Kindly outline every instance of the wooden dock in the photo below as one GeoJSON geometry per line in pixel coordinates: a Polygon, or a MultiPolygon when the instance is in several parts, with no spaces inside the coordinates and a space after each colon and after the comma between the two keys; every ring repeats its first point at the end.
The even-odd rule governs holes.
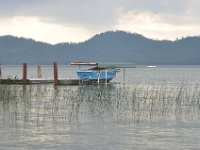
{"type": "MultiPolygon", "coordinates": [[[[20,85],[29,84],[53,84],[55,83],[53,79],[29,79],[25,80],[21,79],[0,79],[0,84],[8,84],[6,85],[13,84],[22,84],[20,85]]],[[[83,84],[78,80],[80,79],[61,79],[63,80],[58,80],[56,84],[57,85],[79,85],[83,84]]]]}
{"type": "Polygon", "coordinates": [[[4,79],[6,78],[2,78],[1,71],[1,64],[0,67],[0,84],[12,85],[13,84],[25,85],[32,84],[46,84],[63,85],[95,85],[102,84],[106,84],[110,81],[99,81],[101,82],[93,81],[83,81],[79,79],[58,79],[58,67],[56,62],[53,63],[54,69],[54,78],[52,79],[47,79],[41,78],[42,76],[41,71],[41,67],[39,64],[38,69],[38,78],[34,79],[28,79],[27,76],[27,65],[25,62],[23,65],[23,75],[22,79],[21,79],[13,78],[15,79],[8,77],[10,78],[4,79]]]}
{"type": "Polygon", "coordinates": [[[56,84],[54,80],[55,79],[29,79],[25,80],[21,79],[0,79],[0,84],[9,85],[15,84],[22,85],[39,84],[47,84],[62,85],[62,86],[65,85],[93,85],[104,84],[108,84],[104,82],[102,82],[97,83],[96,81],[82,81],[78,79],[63,79],[56,81],[56,84]]]}
{"type": "Polygon", "coordinates": [[[78,79],[58,79],[58,67],[56,62],[53,63],[54,69],[54,78],[52,79],[45,79],[41,78],[42,76],[41,71],[41,67],[39,64],[38,69],[38,78],[34,79],[28,79],[27,76],[27,64],[25,63],[23,63],[23,74],[22,72],[23,76],[22,79],[21,79],[13,78],[15,79],[8,77],[7,79],[3,78],[2,79],[1,71],[2,67],[0,64],[0,84],[5,84],[9,85],[14,84],[19,84],[23,85],[28,84],[46,84],[63,85],[78,85],[83,83],[78,79]]]}

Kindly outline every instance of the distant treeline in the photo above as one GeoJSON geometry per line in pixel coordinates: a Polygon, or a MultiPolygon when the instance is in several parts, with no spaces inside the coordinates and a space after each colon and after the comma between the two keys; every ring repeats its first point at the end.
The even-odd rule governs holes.
{"type": "Polygon", "coordinates": [[[163,40],[155,40],[149,39],[139,34],[134,33],[130,33],[122,31],[110,31],[98,34],[86,41],[78,43],[59,43],[54,45],[46,43],[40,42],[30,39],[20,38],[8,35],[9,36],[0,36],[0,64],[20,64],[26,62],[32,64],[52,64],[52,62],[56,61],[61,64],[66,64],[71,61],[97,61],[120,62],[134,62],[135,64],[142,65],[200,65],[200,37],[186,37],[175,41],[163,40]]]}

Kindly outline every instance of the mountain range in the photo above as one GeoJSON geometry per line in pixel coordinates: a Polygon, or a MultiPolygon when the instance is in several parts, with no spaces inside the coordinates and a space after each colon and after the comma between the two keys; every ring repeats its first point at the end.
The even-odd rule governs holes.
{"type": "Polygon", "coordinates": [[[54,45],[42,42],[36,41],[32,39],[21,38],[9,35],[4,36],[0,36],[0,64],[20,64],[24,62],[31,64],[51,64],[55,61],[61,64],[66,64],[72,61],[96,61],[100,62],[104,61],[109,62],[132,62],[139,65],[200,65],[200,36],[186,37],[174,41],[166,40],[155,40],[144,37],[143,35],[121,31],[108,31],[103,33],[98,34],[87,40],[83,42],[77,43],[59,43],[54,45]]]}

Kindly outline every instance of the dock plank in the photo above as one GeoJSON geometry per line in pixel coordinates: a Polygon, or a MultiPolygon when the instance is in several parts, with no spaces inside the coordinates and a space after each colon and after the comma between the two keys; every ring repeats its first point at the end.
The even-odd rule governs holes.
{"type": "MultiPolygon", "coordinates": [[[[16,84],[24,84],[22,85],[27,84],[55,84],[54,82],[54,80],[52,79],[29,79],[25,80],[21,79],[0,79],[0,84],[5,84],[9,85],[16,84]]],[[[82,81],[78,79],[60,79],[56,84],[57,85],[97,85],[98,83],[95,81],[82,81]]],[[[99,84],[105,84],[105,82],[100,82],[99,84]]]]}

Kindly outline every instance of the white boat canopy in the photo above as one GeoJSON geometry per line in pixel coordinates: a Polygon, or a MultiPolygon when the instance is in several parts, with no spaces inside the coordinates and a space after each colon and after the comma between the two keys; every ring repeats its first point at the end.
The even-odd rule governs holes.
{"type": "Polygon", "coordinates": [[[134,63],[120,62],[71,62],[70,65],[77,65],[82,66],[80,65],[89,66],[95,66],[99,68],[136,68],[136,65],[134,63]]]}
{"type": "Polygon", "coordinates": [[[91,69],[97,69],[101,70],[108,69],[112,68],[110,69],[122,68],[123,72],[123,81],[125,84],[125,69],[128,68],[136,68],[136,65],[134,63],[120,62],[71,62],[70,65],[78,65],[79,67],[82,66],[92,66],[96,67],[91,69]]]}

